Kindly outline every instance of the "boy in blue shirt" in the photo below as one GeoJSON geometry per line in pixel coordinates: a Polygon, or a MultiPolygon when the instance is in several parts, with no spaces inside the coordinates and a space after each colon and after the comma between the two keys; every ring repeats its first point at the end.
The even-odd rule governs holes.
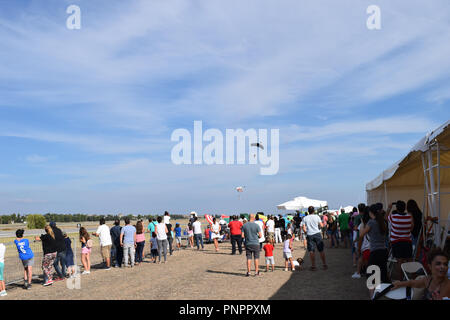
{"type": "Polygon", "coordinates": [[[16,232],[16,238],[14,241],[18,250],[19,256],[22,262],[24,269],[24,289],[31,289],[32,273],[32,267],[34,263],[34,254],[30,247],[28,239],[23,239],[24,230],[19,228],[16,232]]]}
{"type": "Polygon", "coordinates": [[[179,224],[180,223],[176,223],[176,226],[174,230],[175,231],[176,245],[177,250],[180,250],[181,248],[181,228],[179,224]]]}

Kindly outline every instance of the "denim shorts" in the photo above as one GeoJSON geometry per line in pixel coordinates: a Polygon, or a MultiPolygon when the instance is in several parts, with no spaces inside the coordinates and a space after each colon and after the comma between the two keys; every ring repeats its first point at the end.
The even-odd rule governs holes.
{"type": "Polygon", "coordinates": [[[265,257],[266,263],[266,265],[272,265],[276,264],[274,262],[274,257],[272,256],[267,256],[265,257]]]}
{"type": "Polygon", "coordinates": [[[260,250],[259,245],[247,245],[246,248],[246,254],[247,260],[251,260],[253,254],[254,259],[259,259],[260,255],[260,250]]]}
{"type": "Polygon", "coordinates": [[[317,246],[318,251],[321,252],[323,251],[324,247],[322,237],[320,232],[312,235],[307,235],[307,248],[308,252],[314,252],[317,246]]]}
{"type": "Polygon", "coordinates": [[[0,281],[4,281],[4,276],[3,278],[4,272],[4,263],[0,262],[0,281]]]}
{"type": "Polygon", "coordinates": [[[292,258],[292,253],[290,252],[283,252],[283,255],[284,259],[288,259],[292,258]]]}
{"type": "Polygon", "coordinates": [[[35,265],[34,264],[34,258],[30,258],[32,259],[22,260],[23,267],[27,267],[35,265]]]}

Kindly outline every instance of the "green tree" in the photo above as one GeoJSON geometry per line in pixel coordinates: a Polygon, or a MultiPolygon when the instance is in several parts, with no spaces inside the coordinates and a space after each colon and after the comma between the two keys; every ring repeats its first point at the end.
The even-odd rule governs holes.
{"type": "Polygon", "coordinates": [[[43,229],[45,226],[47,222],[44,216],[42,215],[37,214],[33,215],[28,215],[27,218],[27,225],[28,229],[43,229]]]}

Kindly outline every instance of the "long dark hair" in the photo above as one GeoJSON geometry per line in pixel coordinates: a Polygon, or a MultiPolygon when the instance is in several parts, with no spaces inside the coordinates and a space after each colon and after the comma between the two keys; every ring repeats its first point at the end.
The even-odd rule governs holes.
{"type": "Polygon", "coordinates": [[[379,209],[379,206],[377,205],[371,205],[369,209],[370,213],[371,211],[375,216],[375,220],[377,221],[379,228],[381,234],[383,235],[387,234],[387,226],[384,218],[382,213],[379,209]]]}
{"type": "Polygon", "coordinates": [[[364,207],[362,219],[363,224],[366,225],[367,225],[367,224],[370,219],[369,211],[369,207],[364,207]]]}
{"type": "Polygon", "coordinates": [[[136,225],[136,234],[142,234],[143,232],[143,225],[142,221],[138,221],[136,225]]]}
{"type": "Polygon", "coordinates": [[[85,241],[89,240],[90,238],[89,234],[85,228],[83,227],[81,227],[79,231],[80,237],[80,241],[82,237],[86,240],[85,241]]]}
{"type": "Polygon", "coordinates": [[[411,199],[407,201],[407,212],[411,213],[414,216],[422,216],[422,213],[419,207],[418,206],[416,201],[412,199],[411,199]]]}

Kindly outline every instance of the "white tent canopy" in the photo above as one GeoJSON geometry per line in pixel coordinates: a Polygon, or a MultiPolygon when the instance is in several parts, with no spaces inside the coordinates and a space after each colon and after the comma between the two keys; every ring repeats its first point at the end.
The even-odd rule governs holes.
{"type": "Polygon", "coordinates": [[[278,209],[283,210],[300,210],[310,207],[308,206],[312,206],[316,208],[328,206],[327,201],[317,200],[311,199],[304,197],[297,197],[292,200],[281,204],[277,206],[278,209]]]}
{"type": "Polygon", "coordinates": [[[353,206],[347,206],[343,208],[342,208],[342,207],[340,208],[339,213],[342,211],[340,210],[344,209],[345,213],[352,213],[353,211],[353,206]]]}
{"type": "Polygon", "coordinates": [[[288,201],[279,205],[277,205],[277,209],[284,210],[301,210],[302,208],[298,201],[292,200],[290,201],[288,201]]]}

